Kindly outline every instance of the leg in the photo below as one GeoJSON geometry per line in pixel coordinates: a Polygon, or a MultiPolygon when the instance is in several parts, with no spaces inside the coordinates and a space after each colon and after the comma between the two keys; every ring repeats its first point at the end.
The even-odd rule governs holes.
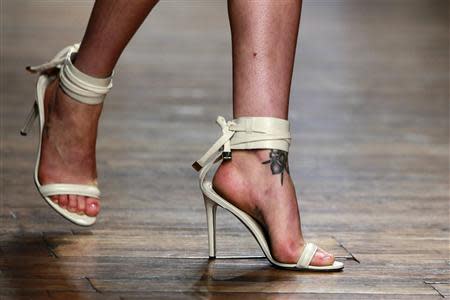
{"type": "MultiPolygon", "coordinates": [[[[247,116],[266,116],[287,119],[290,89],[301,8],[301,0],[291,0],[273,1],[269,0],[251,1],[228,0],[232,36],[233,56],[233,97],[234,117],[247,116]]],[[[226,198],[251,215],[264,225],[270,237],[272,252],[279,261],[289,263],[296,263],[304,245],[294,185],[289,175],[285,172],[283,184],[280,184],[280,176],[272,174],[269,165],[262,163],[269,159],[270,150],[255,150],[253,151],[235,151],[233,159],[222,163],[214,177],[213,183],[216,190],[226,198]]],[[[312,265],[328,265],[334,261],[334,257],[320,249],[313,258],[312,265]]]]}
{"type": "MultiPolygon", "coordinates": [[[[103,105],[88,105],[73,100],[62,91],[55,80],[46,91],[45,103],[46,111],[45,132],[43,137],[42,152],[39,173],[39,179],[42,184],[66,182],[64,183],[95,184],[97,175],[96,169],[95,150],[98,122],[103,105]]],[[[95,77],[106,77],[110,75],[116,63],[127,44],[158,0],[139,0],[130,5],[128,0],[96,0],[87,28],[74,64],[81,71],[95,77]]],[[[97,199],[74,195],[59,195],[51,197],[53,201],[70,210],[93,216],[98,214],[100,207],[97,199]]]]}
{"type": "Polygon", "coordinates": [[[233,99],[234,117],[249,116],[266,116],[287,119],[290,89],[301,9],[301,0],[264,1],[239,1],[229,0],[229,15],[232,35],[233,73],[233,99]]]}

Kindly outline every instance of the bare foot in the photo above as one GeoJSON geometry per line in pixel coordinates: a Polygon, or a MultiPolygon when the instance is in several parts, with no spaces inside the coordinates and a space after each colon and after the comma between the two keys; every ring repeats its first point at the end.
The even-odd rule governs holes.
{"type": "MultiPolygon", "coordinates": [[[[96,163],[95,150],[98,122],[103,104],[95,105],[84,104],[70,98],[58,86],[58,80],[54,80],[47,89],[45,96],[45,114],[46,118],[43,133],[40,164],[38,175],[39,180],[42,185],[52,183],[63,183],[96,185],[96,163]]],[[[98,199],[79,195],[56,195],[51,197],[53,201],[69,211],[96,217],[100,210],[100,205],[98,199]]]]}
{"type": "MultiPolygon", "coordinates": [[[[304,246],[299,214],[294,185],[288,172],[287,153],[282,151],[274,150],[249,150],[245,151],[233,151],[232,160],[223,161],[213,178],[213,185],[216,192],[233,204],[252,216],[262,224],[270,236],[271,251],[276,260],[285,263],[297,263],[304,246]],[[272,164],[271,158],[280,158],[279,163],[272,164]]],[[[311,265],[319,266],[330,265],[334,263],[334,256],[319,248],[311,261],[311,265]]]]}

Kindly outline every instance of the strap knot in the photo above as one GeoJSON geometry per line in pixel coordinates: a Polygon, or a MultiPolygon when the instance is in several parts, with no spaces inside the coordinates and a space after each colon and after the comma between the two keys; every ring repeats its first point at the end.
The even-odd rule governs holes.
{"type": "Polygon", "coordinates": [[[63,91],[72,98],[82,103],[94,105],[103,102],[106,95],[112,87],[112,76],[105,78],[101,78],[93,77],[82,72],[75,67],[72,62],[73,56],[78,52],[79,44],[75,44],[66,47],[56,54],[56,56],[51,60],[43,64],[35,66],[28,66],[26,69],[31,72],[40,74],[59,69],[59,84],[63,91]]]}
{"type": "Polygon", "coordinates": [[[205,165],[211,161],[217,162],[221,154],[223,160],[231,159],[231,149],[240,149],[244,150],[251,149],[277,149],[287,152],[290,144],[289,122],[283,119],[268,117],[241,117],[227,122],[223,116],[217,116],[216,123],[220,126],[222,131],[222,135],[210,148],[203,156],[192,165],[197,171],[201,170],[205,165]]]}
{"type": "Polygon", "coordinates": [[[228,121],[222,116],[217,116],[216,123],[221,127],[222,131],[222,135],[210,148],[200,159],[193,163],[192,167],[198,171],[203,168],[208,161],[215,155],[215,158],[217,158],[219,153],[221,153],[224,159],[231,159],[231,147],[230,140],[232,136],[233,136],[235,132],[231,127],[236,124],[232,121],[228,121]]]}
{"type": "Polygon", "coordinates": [[[233,134],[234,136],[234,130],[231,129],[232,125],[237,125],[232,121],[226,121],[224,117],[220,116],[218,116],[216,121],[219,126],[221,127],[223,136],[230,136],[230,140],[228,138],[223,145],[222,152],[222,158],[226,160],[230,160],[231,158],[231,145],[230,141],[233,134]]]}
{"type": "Polygon", "coordinates": [[[42,73],[49,70],[54,69],[54,68],[61,69],[64,64],[66,60],[68,55],[78,52],[79,47],[80,43],[76,43],[78,44],[71,45],[64,48],[56,54],[56,56],[51,60],[47,62],[40,65],[34,66],[27,66],[26,69],[27,70],[32,73],[42,73]]]}

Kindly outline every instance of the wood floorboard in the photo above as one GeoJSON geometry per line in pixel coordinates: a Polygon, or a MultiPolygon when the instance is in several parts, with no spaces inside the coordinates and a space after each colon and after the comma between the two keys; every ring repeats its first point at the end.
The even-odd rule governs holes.
{"type": "Polygon", "coordinates": [[[81,38],[93,1],[2,0],[1,5],[1,83],[0,278],[0,299],[293,299],[450,299],[449,127],[449,2],[445,0],[397,0],[385,1],[357,0],[304,0],[290,104],[290,117],[293,141],[290,151],[290,167],[299,198],[304,236],[334,253],[345,265],[344,271],[337,273],[313,273],[279,270],[270,265],[245,227],[228,213],[218,209],[218,259],[208,260],[206,220],[196,174],[189,165],[221,134],[214,121],[218,114],[230,118],[232,113],[231,52],[226,3],[205,0],[191,1],[161,1],[122,55],[116,70],[115,86],[106,101],[99,130],[97,161],[103,205],[97,224],[90,228],[80,228],[71,224],[49,209],[35,189],[32,176],[37,138],[36,127],[27,138],[18,135],[22,120],[32,103],[35,77],[24,73],[24,66],[46,60],[58,49],[81,38]]]}

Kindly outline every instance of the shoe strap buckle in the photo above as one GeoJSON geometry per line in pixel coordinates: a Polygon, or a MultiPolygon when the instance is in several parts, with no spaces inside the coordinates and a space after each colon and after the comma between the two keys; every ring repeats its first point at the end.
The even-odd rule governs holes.
{"type": "Polygon", "coordinates": [[[226,151],[222,152],[222,159],[225,160],[230,160],[232,159],[232,155],[231,151],[226,151]]]}

